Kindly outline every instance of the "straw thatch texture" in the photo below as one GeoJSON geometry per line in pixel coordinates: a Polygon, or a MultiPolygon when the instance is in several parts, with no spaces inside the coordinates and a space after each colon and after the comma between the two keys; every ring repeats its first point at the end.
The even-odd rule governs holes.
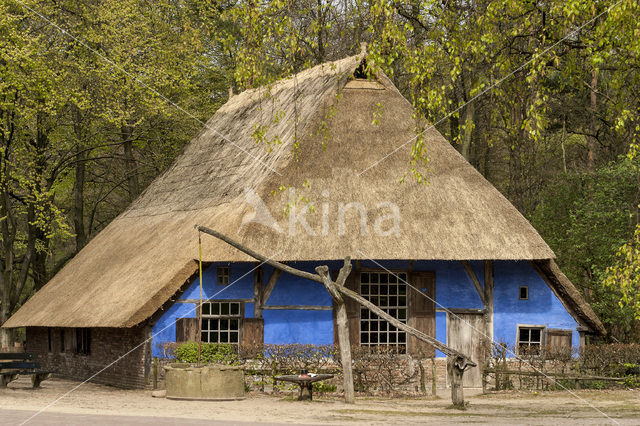
{"type": "MultiPolygon", "coordinates": [[[[348,254],[354,258],[389,259],[550,259],[555,255],[525,218],[433,128],[423,135],[430,162],[429,181],[426,185],[415,183],[408,174],[411,143],[405,143],[416,135],[412,107],[384,75],[376,82],[348,81],[362,58],[352,57],[318,66],[267,88],[250,90],[231,98],[209,121],[206,127],[185,149],[172,166],[158,178],[123,214],[114,220],[11,318],[5,326],[132,326],[151,316],[190,274],[188,265],[197,255],[196,224],[213,228],[268,256],[284,261],[341,259],[348,254]],[[259,197],[279,229],[250,221],[257,215],[251,202],[259,197]],[[397,233],[382,236],[376,229],[388,231],[394,222],[383,218],[393,212],[392,206],[398,206],[397,233]],[[314,236],[291,218],[303,216],[314,236]],[[368,167],[394,150],[383,162],[361,174],[368,167]],[[362,207],[344,207],[353,202],[362,207]],[[255,136],[265,130],[264,138],[255,136]]],[[[252,260],[224,243],[205,237],[203,241],[204,261],[247,261],[252,260]]]]}

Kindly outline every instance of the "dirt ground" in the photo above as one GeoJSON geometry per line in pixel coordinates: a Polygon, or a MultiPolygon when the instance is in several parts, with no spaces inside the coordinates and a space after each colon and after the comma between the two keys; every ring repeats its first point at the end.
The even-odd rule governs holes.
{"type": "MultiPolygon", "coordinates": [[[[78,382],[54,379],[43,382],[42,389],[32,390],[28,378],[20,378],[10,384],[7,389],[0,389],[0,410],[26,410],[35,413],[45,408],[48,413],[80,414],[94,416],[111,415],[130,416],[133,421],[141,416],[151,419],[155,417],[183,419],[211,419],[230,422],[325,424],[423,424],[427,423],[448,424],[475,423],[504,424],[549,424],[558,425],[581,424],[640,424],[640,390],[594,391],[578,391],[573,395],[567,392],[508,392],[483,395],[472,391],[467,392],[468,409],[461,411],[450,408],[450,401],[446,396],[411,399],[358,398],[355,405],[346,404],[336,397],[316,395],[313,402],[297,402],[293,392],[276,395],[249,394],[245,400],[220,402],[177,401],[151,397],[151,391],[125,390],[93,384],[84,384],[66,395],[66,393],[78,386],[78,382]]],[[[30,416],[17,422],[21,423],[30,416]]]]}

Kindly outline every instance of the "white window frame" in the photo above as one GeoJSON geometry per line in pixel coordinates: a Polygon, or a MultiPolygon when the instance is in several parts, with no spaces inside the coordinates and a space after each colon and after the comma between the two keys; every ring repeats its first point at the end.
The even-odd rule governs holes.
{"type": "MultiPolygon", "coordinates": [[[[540,340],[539,344],[540,350],[538,354],[532,354],[535,355],[542,355],[545,347],[546,339],[546,331],[547,327],[545,325],[527,324],[517,324],[515,344],[516,354],[521,355],[532,355],[531,353],[525,354],[521,354],[520,349],[521,344],[520,337],[520,330],[524,328],[527,329],[540,329],[540,340]]],[[[531,348],[531,333],[529,333],[529,339],[527,343],[529,348],[531,348]]]]}

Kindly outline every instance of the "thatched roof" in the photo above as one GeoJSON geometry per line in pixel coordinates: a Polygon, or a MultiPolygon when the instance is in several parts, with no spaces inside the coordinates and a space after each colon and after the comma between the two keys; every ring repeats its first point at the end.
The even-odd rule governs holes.
{"type": "MultiPolygon", "coordinates": [[[[347,254],[353,258],[470,260],[475,259],[549,259],[555,256],[530,223],[433,128],[423,134],[429,161],[428,185],[418,184],[408,175],[410,152],[416,126],[411,105],[383,74],[374,82],[355,80],[351,77],[363,58],[356,56],[312,68],[266,88],[252,89],[232,97],[208,122],[167,171],[157,178],[133,204],[101,232],[10,319],[6,326],[133,326],[150,317],[194,271],[193,259],[197,256],[197,224],[216,229],[279,261],[343,259],[347,254]],[[372,224],[391,209],[384,202],[397,205],[401,216],[397,233],[389,236],[377,235],[372,224]],[[260,197],[285,233],[249,220],[255,212],[246,194],[260,197]],[[339,203],[359,202],[367,212],[366,235],[360,233],[360,217],[356,208],[346,209],[344,232],[340,236],[337,227],[339,203]],[[287,206],[307,210],[306,219],[316,235],[309,235],[298,225],[290,232],[287,218],[282,215],[287,206]],[[361,175],[362,171],[401,145],[401,149],[361,175]],[[296,201],[290,202],[287,186],[297,188],[296,201]],[[324,212],[330,212],[330,220],[322,220],[324,212]]],[[[246,261],[253,260],[222,242],[204,237],[203,254],[204,261],[246,261]]],[[[392,223],[383,222],[384,231],[392,223]]]]}

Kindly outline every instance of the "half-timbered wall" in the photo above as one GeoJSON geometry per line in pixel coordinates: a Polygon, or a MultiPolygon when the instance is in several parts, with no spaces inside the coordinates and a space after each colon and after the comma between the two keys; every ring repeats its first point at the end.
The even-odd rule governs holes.
{"type": "MultiPolygon", "coordinates": [[[[579,340],[576,322],[566,310],[560,301],[528,262],[504,261],[494,261],[494,339],[515,346],[518,324],[543,326],[549,329],[571,330],[572,346],[578,346],[579,340]],[[527,286],[529,293],[528,300],[519,300],[519,290],[521,286],[527,286]]],[[[264,325],[257,335],[262,335],[265,343],[278,344],[293,343],[330,344],[334,343],[332,304],[331,298],[321,284],[304,280],[282,273],[262,310],[264,325]]],[[[409,273],[423,271],[435,274],[435,335],[437,340],[447,343],[447,309],[481,310],[484,306],[473,283],[461,263],[457,261],[386,261],[361,261],[357,264],[363,269],[378,269],[403,270],[409,273]]],[[[204,271],[203,299],[243,301],[245,318],[254,318],[254,275],[252,271],[256,263],[210,264],[204,271]],[[230,286],[217,285],[216,269],[218,265],[230,266],[230,286]]],[[[196,303],[199,297],[199,283],[197,278],[160,317],[153,327],[154,340],[153,349],[154,356],[163,356],[162,344],[176,340],[176,318],[196,318],[196,303]]],[[[325,264],[333,271],[338,270],[342,261],[324,262],[298,262],[290,265],[313,273],[316,265],[325,264]]],[[[484,267],[482,261],[470,261],[470,265],[479,281],[484,287],[484,267]]],[[[263,284],[268,280],[273,270],[270,266],[263,266],[263,284]]],[[[444,355],[436,351],[437,358],[444,355]]],[[[257,334],[252,328],[252,336],[257,334]]]]}

